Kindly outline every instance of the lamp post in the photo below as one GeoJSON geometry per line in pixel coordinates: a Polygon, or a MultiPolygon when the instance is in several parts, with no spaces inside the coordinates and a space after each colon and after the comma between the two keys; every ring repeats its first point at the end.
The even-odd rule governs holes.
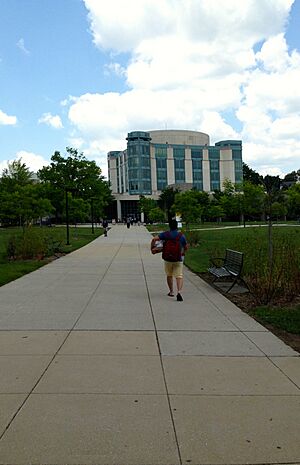
{"type": "Polygon", "coordinates": [[[91,213],[92,229],[92,234],[94,234],[94,199],[92,196],[91,201],[91,213]]]}
{"type": "Polygon", "coordinates": [[[65,194],[66,212],[66,219],[67,237],[67,245],[70,245],[69,226],[69,207],[68,194],[69,192],[73,193],[77,191],[77,189],[75,188],[67,188],[66,186],[65,190],[65,194]]]}
{"type": "Polygon", "coordinates": [[[66,204],[66,219],[67,237],[67,245],[70,245],[69,236],[69,209],[68,196],[69,188],[68,190],[66,187],[65,192],[66,198],[65,196],[66,204]]]}

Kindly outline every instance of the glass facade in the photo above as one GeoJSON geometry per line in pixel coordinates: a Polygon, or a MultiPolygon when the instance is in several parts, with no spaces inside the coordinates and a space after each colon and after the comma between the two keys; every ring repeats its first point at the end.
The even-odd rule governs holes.
{"type": "Polygon", "coordinates": [[[143,132],[133,132],[128,134],[127,141],[128,139],[127,147],[128,169],[128,190],[129,194],[151,194],[151,177],[150,154],[150,137],[149,133],[143,132]]]}
{"type": "Polygon", "coordinates": [[[159,190],[163,190],[167,185],[167,148],[164,146],[155,146],[156,171],[157,179],[157,189],[159,190]]]}
{"type": "Polygon", "coordinates": [[[178,148],[174,147],[173,150],[174,165],[175,181],[176,184],[184,183],[185,181],[185,149],[183,148],[178,148]]]}
{"type": "Polygon", "coordinates": [[[211,147],[209,147],[208,150],[209,161],[210,171],[210,187],[211,191],[218,190],[220,190],[220,149],[211,147]]]}
{"type": "Polygon", "coordinates": [[[204,185],[206,190],[222,190],[221,179],[229,175],[232,182],[241,183],[243,179],[242,142],[238,140],[228,140],[217,142],[214,146],[204,145],[186,145],[178,139],[178,143],[165,143],[158,140],[152,141],[151,137],[155,138],[151,132],[136,131],[127,134],[127,150],[109,152],[108,156],[109,170],[109,177],[116,192],[120,194],[126,193],[134,195],[153,195],[152,191],[151,168],[156,171],[157,184],[152,189],[160,191],[168,186],[168,181],[178,185],[187,183],[198,190],[203,191],[204,185]],[[168,149],[174,155],[168,162],[168,149]],[[191,158],[186,158],[190,150],[191,158]]]}
{"type": "Polygon", "coordinates": [[[232,150],[232,157],[234,161],[235,181],[235,183],[241,183],[243,180],[243,172],[242,159],[242,155],[241,148],[236,148],[232,150]]]}
{"type": "Polygon", "coordinates": [[[192,171],[193,181],[193,187],[198,190],[202,191],[203,189],[203,174],[202,167],[203,153],[202,149],[199,149],[191,148],[192,171]]]}

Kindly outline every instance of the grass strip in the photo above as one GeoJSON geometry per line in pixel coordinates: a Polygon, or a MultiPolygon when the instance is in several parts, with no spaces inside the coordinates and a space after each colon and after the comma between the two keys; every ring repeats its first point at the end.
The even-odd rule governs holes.
{"type": "Polygon", "coordinates": [[[295,334],[300,334],[300,305],[292,307],[268,307],[264,306],[255,308],[250,310],[249,314],[254,317],[263,324],[270,324],[276,328],[295,334]]]}

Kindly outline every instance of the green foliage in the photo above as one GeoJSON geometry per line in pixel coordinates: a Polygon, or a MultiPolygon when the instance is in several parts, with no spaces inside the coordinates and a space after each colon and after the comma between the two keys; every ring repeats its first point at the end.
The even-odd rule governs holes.
{"type": "Polygon", "coordinates": [[[293,307],[258,307],[250,311],[250,314],[264,324],[270,324],[276,327],[295,334],[300,334],[300,305],[293,307]]]}
{"type": "MultiPolygon", "coordinates": [[[[209,265],[210,257],[224,257],[226,247],[244,252],[244,262],[243,275],[257,302],[263,304],[269,304],[283,299],[288,301],[300,293],[300,229],[290,227],[280,228],[274,228],[274,246],[272,263],[270,268],[268,252],[268,240],[267,227],[257,228],[207,231],[203,230],[198,231],[200,245],[187,251],[185,263],[195,272],[206,272],[209,265]]],[[[188,241],[189,236],[187,232],[188,241]]]]}
{"type": "Polygon", "coordinates": [[[292,217],[296,217],[300,218],[300,183],[297,183],[290,187],[287,192],[288,208],[290,213],[292,217]]]}
{"type": "Polygon", "coordinates": [[[21,260],[36,259],[41,260],[45,258],[61,251],[60,247],[63,241],[62,230],[54,239],[53,234],[50,234],[48,230],[37,228],[26,228],[22,234],[13,234],[8,237],[6,252],[7,250],[7,258],[10,260],[21,260]]]}
{"type": "Polygon", "coordinates": [[[15,160],[8,164],[7,168],[4,168],[0,182],[1,186],[5,191],[9,192],[13,192],[17,187],[21,186],[25,186],[33,183],[32,176],[33,178],[33,174],[26,165],[21,159],[17,159],[19,160],[15,160]]]}
{"type": "Polygon", "coordinates": [[[191,230],[185,232],[185,236],[186,236],[189,247],[198,247],[202,242],[200,236],[200,232],[198,231],[191,231],[191,230]]]}
{"type": "Polygon", "coordinates": [[[225,214],[224,210],[221,205],[217,205],[212,203],[209,208],[207,214],[210,219],[214,219],[219,220],[225,216],[225,214]]]}
{"type": "Polygon", "coordinates": [[[180,213],[182,221],[186,223],[187,229],[191,222],[201,221],[201,217],[203,213],[204,208],[199,202],[199,194],[196,190],[184,191],[186,192],[177,193],[175,197],[175,202],[172,209],[173,213],[180,213]]]}
{"type": "Polygon", "coordinates": [[[163,211],[158,207],[151,209],[149,213],[149,220],[157,223],[162,222],[165,220],[165,215],[163,211]]]}
{"type": "MultiPolygon", "coordinates": [[[[102,228],[95,228],[94,234],[92,234],[91,228],[70,228],[70,235],[71,245],[66,245],[66,227],[40,228],[36,227],[25,229],[26,233],[32,231],[39,236],[38,243],[44,238],[46,242],[46,255],[44,259],[39,254],[36,259],[21,259],[20,255],[22,248],[22,244],[23,232],[21,228],[0,228],[0,286],[20,277],[48,263],[50,257],[71,252],[85,245],[103,233],[102,228]],[[9,241],[11,245],[9,249],[8,245],[9,241]],[[12,258],[8,260],[8,255],[12,258]],[[15,253],[15,260],[13,258],[15,253]]],[[[28,237],[26,245],[28,251],[28,244],[34,240],[28,237]]],[[[33,245],[33,250],[30,251],[32,256],[35,246],[33,245]]]]}
{"type": "Polygon", "coordinates": [[[175,197],[178,192],[179,194],[179,190],[172,187],[166,187],[162,192],[159,198],[158,203],[159,207],[166,213],[168,221],[170,220],[172,216],[171,211],[173,205],[175,201],[175,197]]]}
{"type": "Polygon", "coordinates": [[[264,200],[265,198],[264,189],[262,185],[251,184],[253,183],[246,181],[243,184],[242,204],[241,208],[244,215],[248,217],[256,217],[262,214],[264,209],[264,200]]]}
{"type": "Polygon", "coordinates": [[[247,164],[243,162],[243,180],[251,183],[255,185],[261,185],[263,181],[263,179],[261,175],[254,170],[250,168],[247,164]]]}
{"type": "Polygon", "coordinates": [[[67,189],[71,194],[73,198],[78,198],[88,202],[94,199],[94,212],[95,218],[99,218],[103,215],[105,207],[113,200],[109,184],[105,181],[100,169],[94,161],[87,160],[85,156],[77,150],[69,147],[66,147],[67,156],[63,157],[57,150],[51,158],[51,164],[42,168],[38,173],[39,178],[46,187],[48,197],[55,208],[57,219],[62,217],[65,206],[65,193],[67,189]]]}
{"type": "Polygon", "coordinates": [[[139,201],[139,210],[142,212],[150,219],[149,217],[150,211],[156,208],[157,208],[157,201],[151,198],[146,197],[142,195],[141,194],[139,201]]]}
{"type": "Polygon", "coordinates": [[[15,184],[13,191],[7,190],[7,184],[0,182],[0,216],[2,224],[18,224],[24,227],[44,216],[53,213],[53,208],[50,201],[42,195],[43,193],[39,184],[34,184],[30,183],[22,185],[15,184]]]}
{"type": "Polygon", "coordinates": [[[245,253],[244,275],[247,283],[257,302],[263,304],[269,304],[280,299],[291,300],[300,292],[300,235],[298,230],[287,235],[278,228],[274,231],[273,240],[273,250],[272,259],[270,263],[267,237],[264,240],[252,231],[252,234],[248,233],[248,239],[241,241],[240,249],[245,253]]]}

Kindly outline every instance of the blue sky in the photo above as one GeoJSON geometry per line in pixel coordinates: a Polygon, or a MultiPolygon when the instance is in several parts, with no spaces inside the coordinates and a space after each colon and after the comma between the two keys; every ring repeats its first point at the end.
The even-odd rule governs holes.
{"type": "Polygon", "coordinates": [[[6,166],[7,162],[21,157],[30,168],[35,170],[48,163],[54,151],[65,152],[65,146],[77,147],[90,159],[95,159],[106,175],[106,151],[125,148],[127,132],[135,130],[168,129],[190,129],[209,133],[212,145],[218,140],[234,138],[243,139],[243,159],[253,168],[263,174],[283,174],[300,168],[300,93],[298,85],[300,81],[300,0],[212,0],[208,2],[198,0],[82,0],[0,0],[0,169],[6,166]]]}

